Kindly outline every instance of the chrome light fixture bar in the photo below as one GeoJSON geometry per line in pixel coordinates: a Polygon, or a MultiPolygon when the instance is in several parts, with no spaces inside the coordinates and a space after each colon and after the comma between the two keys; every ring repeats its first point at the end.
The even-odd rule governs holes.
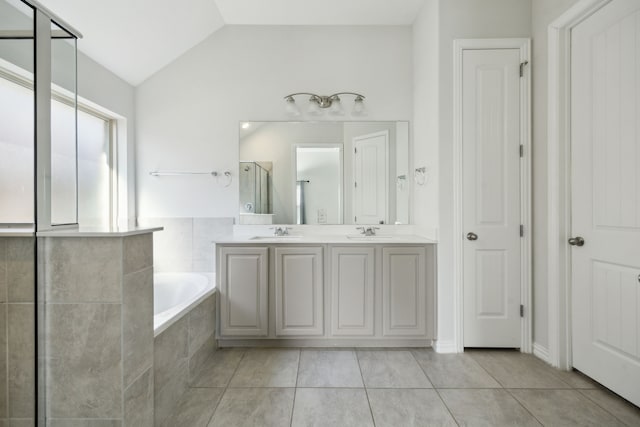
{"type": "Polygon", "coordinates": [[[302,113],[295,101],[294,97],[300,95],[306,95],[310,96],[309,100],[308,113],[312,115],[321,115],[324,109],[329,109],[331,115],[344,115],[344,110],[341,102],[340,95],[350,95],[355,96],[353,108],[351,114],[355,116],[360,116],[365,114],[364,100],[366,96],[352,92],[340,92],[327,96],[304,92],[288,94],[284,99],[286,104],[285,109],[288,114],[292,116],[300,116],[302,113]]]}

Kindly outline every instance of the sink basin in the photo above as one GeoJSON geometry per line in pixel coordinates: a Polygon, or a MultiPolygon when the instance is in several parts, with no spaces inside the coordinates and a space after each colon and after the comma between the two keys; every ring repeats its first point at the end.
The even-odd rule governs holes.
{"type": "Polygon", "coordinates": [[[354,240],[389,240],[394,238],[394,236],[388,235],[374,235],[370,236],[360,235],[349,235],[345,236],[349,239],[354,240]]]}
{"type": "Polygon", "coordinates": [[[250,238],[249,240],[281,240],[279,239],[286,240],[291,240],[300,239],[301,237],[302,236],[291,235],[287,235],[279,236],[274,235],[270,236],[255,236],[250,238]]]}

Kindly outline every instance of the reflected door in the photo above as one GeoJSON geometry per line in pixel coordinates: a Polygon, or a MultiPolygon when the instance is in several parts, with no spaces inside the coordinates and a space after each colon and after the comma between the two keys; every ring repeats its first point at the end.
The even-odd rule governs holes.
{"type": "Polygon", "coordinates": [[[572,141],[572,235],[584,238],[584,246],[572,246],[572,312],[573,366],[634,403],[640,405],[640,174],[638,167],[640,160],[640,3],[636,0],[616,0],[596,12],[572,31],[572,141]]]}
{"type": "Polygon", "coordinates": [[[354,207],[354,224],[388,224],[388,173],[389,131],[384,131],[356,137],[353,140],[354,153],[353,157],[354,207]]]}

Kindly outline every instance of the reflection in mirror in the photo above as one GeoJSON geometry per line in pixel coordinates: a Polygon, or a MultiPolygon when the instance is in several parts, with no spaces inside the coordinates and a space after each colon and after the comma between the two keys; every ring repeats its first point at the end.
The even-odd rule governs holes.
{"type": "MultiPolygon", "coordinates": [[[[410,182],[407,178],[409,169],[409,122],[243,122],[240,131],[240,224],[272,223],[283,224],[409,224],[410,182]],[[266,191],[269,208],[266,213],[255,211],[256,201],[251,201],[241,177],[250,163],[269,165],[269,177],[266,191]]],[[[254,174],[246,178],[247,182],[256,179],[254,174]]]]}
{"type": "Polygon", "coordinates": [[[296,196],[296,224],[342,224],[342,145],[325,144],[323,145],[295,146],[296,196]]]}
{"type": "Polygon", "coordinates": [[[239,183],[240,181],[240,207],[241,213],[252,214],[271,214],[271,208],[269,194],[269,179],[272,168],[271,162],[260,162],[244,161],[240,163],[239,183]]]}

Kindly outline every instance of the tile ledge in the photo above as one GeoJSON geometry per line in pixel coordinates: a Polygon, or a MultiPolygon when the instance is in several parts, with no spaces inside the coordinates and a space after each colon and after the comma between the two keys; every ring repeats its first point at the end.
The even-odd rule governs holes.
{"type": "Polygon", "coordinates": [[[142,227],[120,228],[81,228],[77,229],[58,230],[50,231],[42,231],[35,233],[39,237],[125,237],[151,233],[158,231],[162,231],[164,227],[142,227]]]}

